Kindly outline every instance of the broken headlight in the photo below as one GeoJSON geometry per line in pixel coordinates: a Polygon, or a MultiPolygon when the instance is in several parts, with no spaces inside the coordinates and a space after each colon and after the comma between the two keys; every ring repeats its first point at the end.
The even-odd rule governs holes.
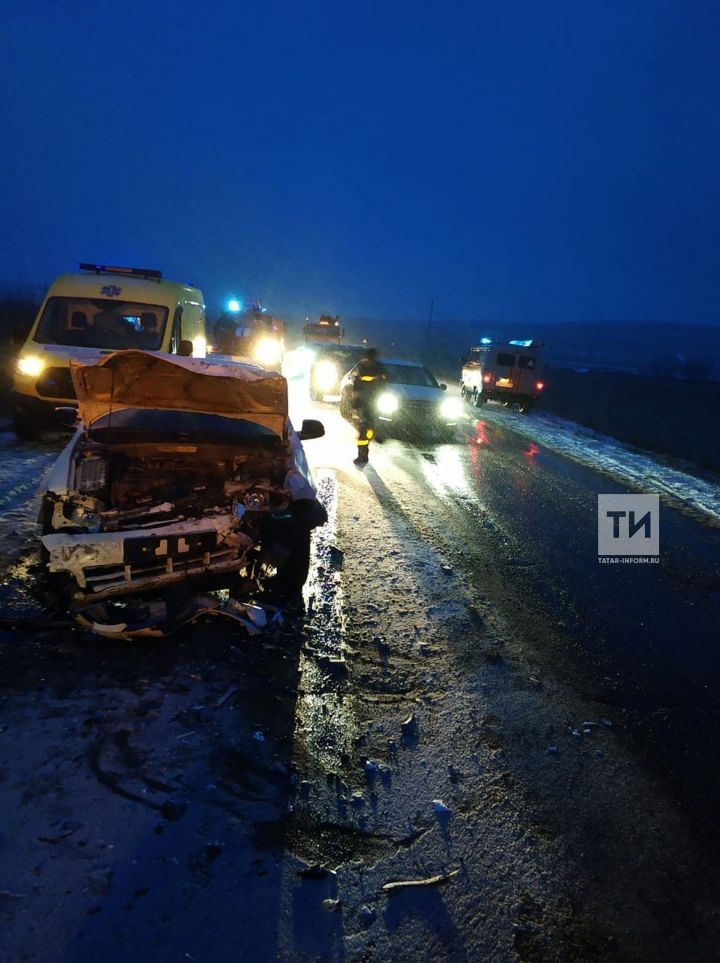
{"type": "Polygon", "coordinates": [[[98,491],[105,487],[107,480],[107,464],[104,458],[91,456],[81,459],[76,468],[75,479],[75,489],[82,494],[98,491]]]}

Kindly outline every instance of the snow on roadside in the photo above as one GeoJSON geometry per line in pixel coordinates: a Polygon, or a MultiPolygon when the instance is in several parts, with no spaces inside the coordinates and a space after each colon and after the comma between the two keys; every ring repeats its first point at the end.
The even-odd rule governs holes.
{"type": "Polygon", "coordinates": [[[487,406],[482,411],[482,418],[500,425],[504,424],[512,431],[539,443],[582,464],[610,475],[620,481],[647,492],[658,493],[671,503],[688,510],[705,523],[720,526],[720,486],[663,463],[650,452],[635,450],[608,436],[602,435],[573,422],[549,415],[538,414],[528,417],[506,410],[499,411],[487,406]]]}

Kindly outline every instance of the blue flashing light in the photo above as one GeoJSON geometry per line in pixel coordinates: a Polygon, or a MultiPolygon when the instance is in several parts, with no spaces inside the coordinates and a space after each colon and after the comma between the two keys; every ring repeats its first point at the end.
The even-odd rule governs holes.
{"type": "Polygon", "coordinates": [[[508,342],[511,345],[525,347],[530,347],[533,343],[532,339],[528,340],[512,340],[508,342]]]}
{"type": "Polygon", "coordinates": [[[235,313],[242,311],[242,302],[234,298],[230,298],[227,305],[229,311],[235,313]]]}
{"type": "Polygon", "coordinates": [[[485,337],[484,336],[481,340],[481,344],[490,344],[492,343],[492,339],[485,337]]]}

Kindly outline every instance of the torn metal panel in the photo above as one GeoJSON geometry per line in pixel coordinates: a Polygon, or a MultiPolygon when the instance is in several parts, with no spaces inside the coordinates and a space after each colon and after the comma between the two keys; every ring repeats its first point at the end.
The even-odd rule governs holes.
{"type": "Polygon", "coordinates": [[[128,408],[177,410],[209,413],[255,422],[282,437],[287,435],[288,415],[287,382],[282,376],[248,364],[219,364],[208,360],[170,356],[166,357],[141,351],[128,350],[111,353],[92,365],[71,361],[70,368],[79,406],[80,417],[86,427],[110,412],[128,408]]]}

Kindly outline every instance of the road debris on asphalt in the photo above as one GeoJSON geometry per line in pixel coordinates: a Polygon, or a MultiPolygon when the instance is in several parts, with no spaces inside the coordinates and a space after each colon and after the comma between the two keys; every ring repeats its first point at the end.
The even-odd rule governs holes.
{"type": "Polygon", "coordinates": [[[391,892],[406,888],[431,886],[444,884],[452,878],[460,873],[460,869],[456,869],[446,873],[420,879],[391,881],[382,885],[382,891],[391,892]]]}
{"type": "Polygon", "coordinates": [[[258,635],[270,625],[282,625],[284,621],[282,613],[278,607],[265,603],[240,602],[232,598],[224,602],[218,597],[204,593],[190,598],[179,614],[171,615],[164,601],[152,601],[119,605],[114,602],[98,602],[73,611],[77,623],[85,630],[105,638],[125,641],[140,638],[165,638],[173,635],[180,629],[204,617],[218,617],[231,621],[240,626],[250,635],[258,635]]]}
{"type": "Polygon", "coordinates": [[[230,686],[225,692],[214,704],[214,708],[219,708],[223,706],[228,699],[238,691],[238,686],[230,686]]]}

